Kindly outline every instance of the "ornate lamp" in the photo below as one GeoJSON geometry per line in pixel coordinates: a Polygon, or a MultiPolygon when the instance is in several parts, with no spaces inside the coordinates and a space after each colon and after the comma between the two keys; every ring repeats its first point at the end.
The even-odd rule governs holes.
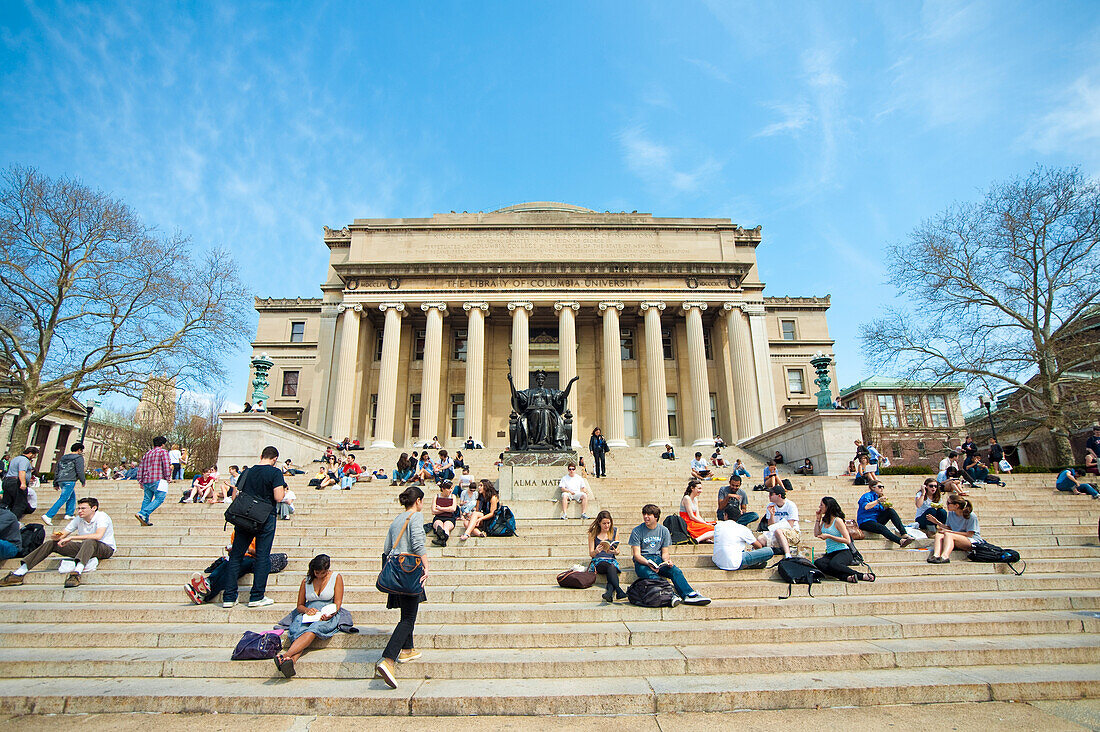
{"type": "Polygon", "coordinates": [[[817,393],[817,409],[834,409],[833,396],[830,387],[831,383],[831,379],[828,373],[828,368],[832,361],[831,357],[819,351],[809,363],[816,369],[817,376],[813,383],[821,388],[817,393]]]}
{"type": "Polygon", "coordinates": [[[264,352],[260,357],[255,358],[251,361],[255,374],[252,381],[253,391],[251,396],[254,405],[261,401],[266,403],[268,399],[265,389],[269,386],[268,377],[268,373],[273,365],[273,363],[264,352]]]}

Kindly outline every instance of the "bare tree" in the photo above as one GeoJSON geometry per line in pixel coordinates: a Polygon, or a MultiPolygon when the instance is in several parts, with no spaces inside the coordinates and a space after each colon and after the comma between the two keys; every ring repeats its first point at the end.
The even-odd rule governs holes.
{"type": "Polygon", "coordinates": [[[1027,176],[992,186],[981,202],[956,204],[916,228],[905,243],[889,248],[888,267],[899,299],[906,304],[862,326],[862,339],[871,367],[893,369],[910,378],[965,381],[971,392],[994,394],[1011,388],[1016,391],[1008,417],[1029,429],[1047,430],[1052,437],[1059,464],[1071,462],[1069,435],[1092,417],[1087,411],[1100,383],[1091,373],[1098,370],[1100,321],[1100,187],[1075,169],[1038,168],[1027,176]]]}
{"type": "Polygon", "coordinates": [[[224,370],[219,354],[227,344],[246,339],[251,296],[240,282],[233,259],[222,249],[194,256],[188,239],[180,233],[165,237],[143,223],[125,203],[70,179],[51,179],[30,168],[12,167],[4,173],[0,190],[0,363],[8,372],[9,390],[0,396],[0,406],[19,410],[12,437],[13,445],[25,444],[30,426],[87,389],[138,396],[150,375],[176,379],[178,384],[203,386],[220,383],[224,370]]]}

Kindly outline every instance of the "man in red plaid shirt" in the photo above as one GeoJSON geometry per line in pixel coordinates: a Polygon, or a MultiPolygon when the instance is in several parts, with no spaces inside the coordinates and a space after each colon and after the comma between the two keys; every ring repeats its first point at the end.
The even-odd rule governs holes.
{"type": "Polygon", "coordinates": [[[138,467],[138,480],[144,491],[144,498],[141,508],[134,516],[144,526],[152,525],[148,517],[162,504],[166,497],[168,483],[171,483],[171,464],[168,452],[164,447],[167,443],[167,439],[163,436],[156,436],[153,441],[153,447],[143,457],[138,467]]]}

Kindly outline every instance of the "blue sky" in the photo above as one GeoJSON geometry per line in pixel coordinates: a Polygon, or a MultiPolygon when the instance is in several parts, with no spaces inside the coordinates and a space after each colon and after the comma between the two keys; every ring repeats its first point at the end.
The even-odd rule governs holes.
{"type": "MultiPolygon", "coordinates": [[[[259,296],[317,296],[327,260],[320,229],[371,216],[422,216],[441,211],[488,210],[527,200],[560,200],[602,210],[640,210],[663,216],[721,216],[764,231],[758,259],[770,295],[833,295],[829,319],[842,387],[866,376],[857,338],[858,327],[893,299],[881,260],[884,248],[954,200],[975,198],[990,182],[1025,173],[1036,164],[1079,165],[1091,176],[1100,168],[1100,3],[1093,2],[547,3],[55,3],[6,0],[0,7],[0,165],[30,164],[52,175],[74,175],[127,201],[151,224],[190,233],[199,248],[225,244],[235,252],[249,282],[259,296]]],[[[228,344],[221,355],[235,364],[225,394],[240,403],[247,378],[247,344],[228,344]]]]}

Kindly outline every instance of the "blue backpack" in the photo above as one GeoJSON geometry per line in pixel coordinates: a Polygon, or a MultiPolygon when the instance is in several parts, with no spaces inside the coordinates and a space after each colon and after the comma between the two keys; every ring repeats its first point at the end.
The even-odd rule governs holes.
{"type": "Polygon", "coordinates": [[[492,523],[485,532],[490,536],[504,537],[516,535],[516,520],[514,515],[510,508],[506,506],[499,506],[492,523]]]}

